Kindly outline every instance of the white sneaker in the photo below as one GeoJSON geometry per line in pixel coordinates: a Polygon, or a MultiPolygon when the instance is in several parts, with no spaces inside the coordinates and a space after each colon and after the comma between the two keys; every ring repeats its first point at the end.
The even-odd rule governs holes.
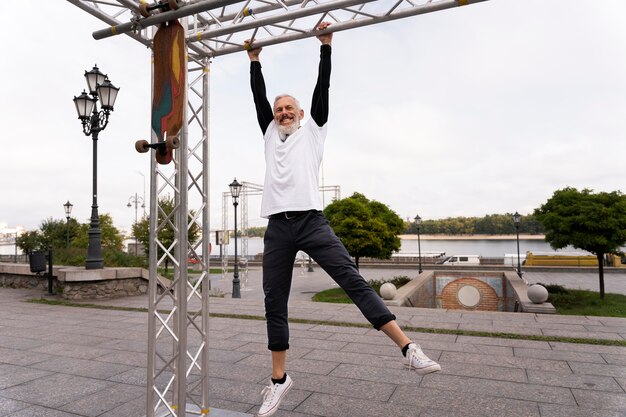
{"type": "Polygon", "coordinates": [[[419,345],[411,343],[408,349],[405,360],[405,366],[409,369],[414,369],[420,374],[426,374],[434,372],[440,371],[441,369],[440,365],[430,359],[424,354],[419,345]]]}
{"type": "Polygon", "coordinates": [[[270,385],[264,388],[261,394],[263,395],[263,402],[256,416],[259,417],[267,417],[273,415],[277,410],[283,398],[291,388],[293,384],[292,380],[288,374],[286,380],[283,384],[276,384],[270,383],[270,385]]]}

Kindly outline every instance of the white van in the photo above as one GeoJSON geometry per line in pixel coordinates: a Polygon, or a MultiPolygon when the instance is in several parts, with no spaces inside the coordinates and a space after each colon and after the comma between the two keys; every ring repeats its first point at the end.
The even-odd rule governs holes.
{"type": "MultiPolygon", "coordinates": [[[[518,263],[518,254],[505,254],[504,257],[504,265],[506,266],[510,266],[517,267],[518,263]]],[[[520,253],[519,256],[519,262],[523,265],[525,264],[526,258],[526,253],[520,253]]]]}
{"type": "Polygon", "coordinates": [[[480,265],[480,255],[454,255],[445,260],[443,264],[458,265],[480,265]]]}

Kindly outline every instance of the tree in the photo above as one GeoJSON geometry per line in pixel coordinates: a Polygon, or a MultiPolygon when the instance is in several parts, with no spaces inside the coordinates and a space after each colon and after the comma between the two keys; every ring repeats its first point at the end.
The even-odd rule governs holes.
{"type": "MultiPolygon", "coordinates": [[[[171,218],[175,205],[173,197],[166,197],[159,199],[159,206],[163,209],[159,211],[158,220],[158,225],[164,225],[158,232],[158,239],[166,248],[170,247],[174,241],[175,237],[175,233],[173,228],[170,223],[174,223],[175,219],[171,218]]],[[[150,216],[145,216],[132,227],[133,234],[139,242],[143,244],[146,249],[146,253],[149,253],[150,247],[150,216]]],[[[196,242],[200,234],[200,228],[197,223],[191,221],[195,215],[194,211],[190,210],[188,216],[189,223],[188,236],[188,242],[196,242]]],[[[157,249],[157,259],[163,255],[163,250],[159,247],[157,249]]],[[[169,263],[169,258],[165,258],[166,270],[169,263]]]]}
{"type": "Polygon", "coordinates": [[[563,248],[569,245],[588,251],[596,255],[599,268],[599,276],[600,298],[604,299],[604,278],[603,263],[605,254],[614,253],[619,253],[619,248],[626,243],[626,197],[618,191],[608,193],[602,192],[594,194],[593,190],[585,189],[579,191],[575,188],[568,187],[561,190],[557,190],[549,200],[539,208],[535,210],[534,214],[545,230],[545,240],[555,249],[563,248]]]}
{"type": "MultiPolygon", "coordinates": [[[[87,255],[89,223],[79,224],[76,219],[70,218],[69,222],[65,219],[57,220],[50,217],[41,222],[38,230],[25,232],[17,239],[17,245],[26,253],[53,248],[55,263],[67,265],[79,265],[84,264],[87,255]],[[68,231],[69,231],[70,248],[67,247],[68,231]]],[[[103,251],[103,256],[107,265],[128,266],[130,260],[122,259],[121,255],[123,240],[119,230],[114,226],[112,217],[108,214],[103,214],[99,216],[103,251]]]]}
{"type": "MultiPolygon", "coordinates": [[[[49,246],[55,251],[66,248],[67,242],[68,225],[66,220],[56,220],[51,217],[41,222],[38,230],[31,231],[23,233],[17,240],[17,245],[21,248],[24,253],[28,253],[40,250],[46,250],[49,246]]],[[[69,231],[70,241],[76,235],[80,226],[75,219],[70,219],[69,224],[69,231]]]]}
{"type": "Polygon", "coordinates": [[[16,241],[17,246],[26,254],[44,249],[45,247],[43,236],[37,229],[32,231],[27,231],[23,233],[18,237],[16,241]]]}
{"type": "MultiPolygon", "coordinates": [[[[113,219],[109,213],[99,214],[99,223],[101,234],[101,240],[103,251],[111,250],[120,251],[123,249],[123,238],[120,232],[113,224],[113,219]]],[[[72,244],[77,247],[84,248],[88,248],[88,231],[90,227],[90,221],[79,225],[78,230],[72,244]]]]}
{"type": "Polygon", "coordinates": [[[359,265],[359,258],[364,256],[381,259],[390,259],[392,252],[400,250],[400,240],[398,236],[402,231],[404,226],[402,219],[385,205],[376,201],[370,201],[363,194],[355,193],[350,197],[335,201],[325,208],[324,213],[335,233],[339,237],[351,256],[355,258],[357,269],[359,265]]]}

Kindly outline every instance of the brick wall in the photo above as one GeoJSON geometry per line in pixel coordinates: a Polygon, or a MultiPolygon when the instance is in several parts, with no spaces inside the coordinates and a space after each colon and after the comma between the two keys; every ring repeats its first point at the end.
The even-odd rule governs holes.
{"type": "Polygon", "coordinates": [[[498,311],[499,300],[496,291],[487,284],[475,278],[460,278],[452,282],[451,282],[444,287],[441,293],[441,307],[445,309],[455,309],[481,311],[498,311]],[[466,307],[459,303],[457,295],[458,290],[465,285],[471,285],[478,289],[481,295],[480,301],[478,305],[472,308],[466,307]]]}

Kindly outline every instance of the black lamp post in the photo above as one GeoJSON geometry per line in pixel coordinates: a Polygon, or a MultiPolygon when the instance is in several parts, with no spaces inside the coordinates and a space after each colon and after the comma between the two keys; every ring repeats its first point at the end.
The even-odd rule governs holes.
{"type": "MultiPolygon", "coordinates": [[[[141,197],[139,197],[136,192],[134,195],[130,197],[128,202],[127,207],[130,208],[134,205],[135,211],[135,220],[134,224],[136,228],[137,225],[138,219],[138,216],[137,214],[139,203],[143,209],[145,206],[144,199],[141,197]]],[[[133,230],[133,234],[135,241],[135,251],[134,255],[138,257],[138,244],[136,235],[134,231],[133,230]]]]}
{"type": "Polygon", "coordinates": [[[234,238],[235,248],[234,271],[233,287],[232,294],[232,298],[241,298],[240,287],[240,283],[238,267],[237,250],[237,209],[239,196],[242,186],[235,178],[233,182],[229,184],[231,195],[233,200],[234,212],[234,238]]]}
{"type": "Polygon", "coordinates": [[[83,90],[81,95],[73,99],[78,115],[83,127],[83,131],[86,136],[92,135],[93,145],[93,183],[92,206],[88,245],[88,252],[86,262],[86,269],[103,269],[103,262],[101,236],[99,221],[97,199],[97,142],[99,132],[105,129],[108,123],[110,113],[112,112],[119,88],[112,85],[106,76],[99,71],[96,65],[91,71],[84,71],[89,91],[89,95],[83,90]],[[99,111],[96,103],[100,98],[101,110],[99,111]]]}
{"type": "Polygon", "coordinates": [[[414,219],[414,223],[415,223],[417,227],[418,243],[418,260],[419,264],[418,271],[421,275],[422,271],[421,248],[420,235],[420,227],[422,219],[419,215],[416,215],[414,219]]]}
{"type": "Polygon", "coordinates": [[[521,215],[516,211],[513,217],[514,222],[516,231],[517,249],[517,255],[518,263],[517,272],[519,277],[522,278],[523,273],[521,267],[520,253],[519,238],[519,229],[521,217],[521,215]]]}
{"type": "Polygon", "coordinates": [[[69,248],[69,228],[70,230],[69,223],[70,217],[73,206],[68,200],[64,205],[63,204],[67,222],[66,227],[66,248],[69,248]]]}

